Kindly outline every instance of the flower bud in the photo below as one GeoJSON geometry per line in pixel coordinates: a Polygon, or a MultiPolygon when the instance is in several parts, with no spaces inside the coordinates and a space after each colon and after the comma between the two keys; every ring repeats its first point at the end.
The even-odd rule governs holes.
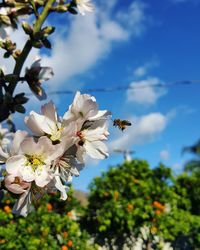
{"type": "Polygon", "coordinates": [[[20,56],[21,52],[21,50],[17,50],[12,54],[14,55],[12,55],[15,60],[20,56]]]}
{"type": "Polygon", "coordinates": [[[6,15],[0,15],[0,23],[2,23],[8,26],[12,25],[11,24],[11,21],[9,17],[6,15]]]}
{"type": "Polygon", "coordinates": [[[25,107],[19,104],[17,105],[15,105],[15,111],[16,111],[20,113],[24,114],[26,111],[25,107]]]}
{"type": "Polygon", "coordinates": [[[45,37],[46,37],[51,34],[55,31],[55,27],[51,26],[46,26],[48,27],[45,27],[42,31],[45,37]]]}
{"type": "Polygon", "coordinates": [[[26,34],[31,35],[33,32],[33,30],[31,26],[26,22],[22,22],[22,27],[26,34]]]}
{"type": "Polygon", "coordinates": [[[65,5],[61,6],[63,5],[59,5],[55,8],[56,12],[60,13],[64,13],[64,12],[68,11],[68,7],[65,5]]]}

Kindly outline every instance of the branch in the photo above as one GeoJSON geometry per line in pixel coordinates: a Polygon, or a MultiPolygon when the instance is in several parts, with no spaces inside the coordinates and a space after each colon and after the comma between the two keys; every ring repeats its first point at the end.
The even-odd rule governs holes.
{"type": "MultiPolygon", "coordinates": [[[[25,45],[22,51],[20,56],[17,58],[13,74],[16,75],[20,76],[21,71],[26,60],[32,48],[32,45],[31,40],[28,40],[25,45]]],[[[33,27],[33,32],[36,33],[39,31],[47,17],[50,12],[50,10],[55,1],[56,0],[48,0],[41,14],[40,14],[33,27]]],[[[18,81],[15,80],[9,84],[9,88],[8,90],[11,95],[13,95],[13,93],[18,82],[18,81]]]]}

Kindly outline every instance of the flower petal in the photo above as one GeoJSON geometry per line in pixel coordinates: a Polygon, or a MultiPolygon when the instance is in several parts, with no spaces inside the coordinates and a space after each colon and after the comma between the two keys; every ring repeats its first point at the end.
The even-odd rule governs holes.
{"type": "Polygon", "coordinates": [[[2,147],[0,147],[0,163],[5,163],[8,158],[9,158],[9,154],[3,151],[2,147]]]}
{"type": "Polygon", "coordinates": [[[11,151],[11,155],[15,155],[15,154],[19,153],[20,149],[20,145],[23,140],[27,137],[28,133],[25,131],[21,131],[19,130],[15,132],[14,137],[12,142],[11,151]]]}
{"type": "Polygon", "coordinates": [[[14,214],[21,215],[25,217],[27,216],[30,210],[31,201],[32,197],[32,192],[31,194],[30,188],[24,192],[17,201],[14,206],[12,211],[14,214]]]}
{"type": "Polygon", "coordinates": [[[21,144],[20,147],[23,153],[29,155],[40,155],[43,149],[43,146],[38,143],[36,143],[33,137],[27,137],[29,138],[25,138],[21,144]]]}
{"type": "Polygon", "coordinates": [[[35,172],[35,182],[37,186],[42,187],[46,186],[50,181],[51,181],[52,177],[45,166],[40,166],[39,168],[38,166],[35,172]]]}
{"type": "Polygon", "coordinates": [[[108,157],[108,150],[106,146],[103,142],[99,141],[95,141],[91,142],[86,141],[84,145],[84,147],[86,151],[89,156],[95,159],[106,159],[104,158],[108,157]]]}
{"type": "Polygon", "coordinates": [[[25,165],[21,167],[19,171],[20,171],[20,174],[23,180],[27,182],[31,182],[35,180],[35,173],[31,166],[25,166],[25,165]]]}
{"type": "Polygon", "coordinates": [[[35,135],[40,136],[44,134],[44,132],[41,124],[43,124],[45,119],[45,117],[36,113],[37,112],[32,111],[31,113],[30,111],[30,116],[25,117],[25,123],[27,126],[35,135]]]}
{"type": "Polygon", "coordinates": [[[43,115],[46,117],[47,117],[55,123],[57,122],[57,114],[55,106],[53,102],[51,101],[42,106],[41,110],[43,115]]]}
{"type": "Polygon", "coordinates": [[[19,176],[20,170],[25,164],[26,162],[26,157],[22,155],[15,155],[17,156],[10,157],[6,162],[6,171],[10,174],[17,176],[19,176]]]}
{"type": "Polygon", "coordinates": [[[70,187],[66,187],[68,186],[62,184],[59,174],[58,169],[57,167],[55,174],[55,187],[60,191],[61,195],[61,197],[59,197],[63,200],[66,200],[67,198],[67,193],[66,193],[69,188],[70,187]]]}
{"type": "Polygon", "coordinates": [[[18,194],[24,193],[26,190],[27,189],[30,187],[30,183],[26,183],[22,181],[22,182],[18,184],[14,182],[16,181],[15,180],[16,176],[12,175],[7,175],[4,180],[5,181],[5,185],[7,189],[13,193],[18,194]]]}

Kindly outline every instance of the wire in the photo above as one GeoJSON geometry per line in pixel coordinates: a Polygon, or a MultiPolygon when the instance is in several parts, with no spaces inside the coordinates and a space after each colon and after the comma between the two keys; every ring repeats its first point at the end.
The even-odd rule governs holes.
{"type": "MultiPolygon", "coordinates": [[[[169,83],[164,83],[146,84],[135,85],[133,84],[121,86],[120,85],[112,87],[102,88],[96,88],[82,89],[82,91],[86,93],[99,92],[111,92],[120,91],[131,90],[135,90],[147,88],[151,87],[156,88],[167,88],[175,86],[186,85],[196,84],[200,84],[200,80],[184,80],[180,81],[177,81],[169,83]]],[[[74,94],[77,92],[74,90],[60,90],[56,91],[47,92],[47,95],[63,95],[74,94]]],[[[34,95],[31,93],[27,93],[28,96],[34,95]]]]}

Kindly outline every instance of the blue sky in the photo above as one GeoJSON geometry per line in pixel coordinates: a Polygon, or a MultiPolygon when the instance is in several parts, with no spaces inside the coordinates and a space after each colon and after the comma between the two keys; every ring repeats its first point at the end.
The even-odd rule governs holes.
{"type": "MultiPolygon", "coordinates": [[[[41,54],[43,64],[53,67],[55,74],[54,78],[45,84],[47,91],[64,90],[83,90],[89,88],[96,88],[146,84],[159,83],[167,83],[182,80],[190,80],[199,79],[200,51],[199,47],[200,41],[200,1],[196,0],[155,0],[151,1],[139,0],[134,1],[130,0],[122,1],[118,0],[102,1],[95,2],[96,12],[83,16],[51,16],[49,23],[55,23],[59,27],[52,37],[53,48],[50,54],[45,51],[41,54]]],[[[199,103],[200,83],[187,86],[177,86],[166,89],[155,89],[151,86],[139,91],[126,91],[102,93],[94,93],[101,109],[108,109],[112,111],[113,116],[131,120],[134,125],[123,132],[110,128],[111,135],[108,144],[110,151],[110,158],[100,162],[89,160],[86,167],[81,173],[79,178],[74,179],[74,188],[85,190],[94,176],[100,175],[102,171],[106,171],[110,165],[115,165],[123,162],[123,156],[112,152],[114,148],[131,149],[137,151],[133,157],[145,158],[154,167],[161,161],[172,168],[176,173],[180,172],[183,164],[189,156],[181,156],[183,146],[191,145],[200,138],[200,110],[199,103]]],[[[49,96],[56,103],[60,116],[64,113],[73,99],[72,95],[49,96]]],[[[28,105],[27,111],[34,109],[39,110],[40,104],[33,98],[28,105]]],[[[19,128],[23,128],[23,117],[17,116],[19,128]]],[[[38,53],[35,49],[28,61],[29,64],[38,53]]],[[[24,39],[23,35],[19,34],[15,36],[16,41],[24,39]]]]}

